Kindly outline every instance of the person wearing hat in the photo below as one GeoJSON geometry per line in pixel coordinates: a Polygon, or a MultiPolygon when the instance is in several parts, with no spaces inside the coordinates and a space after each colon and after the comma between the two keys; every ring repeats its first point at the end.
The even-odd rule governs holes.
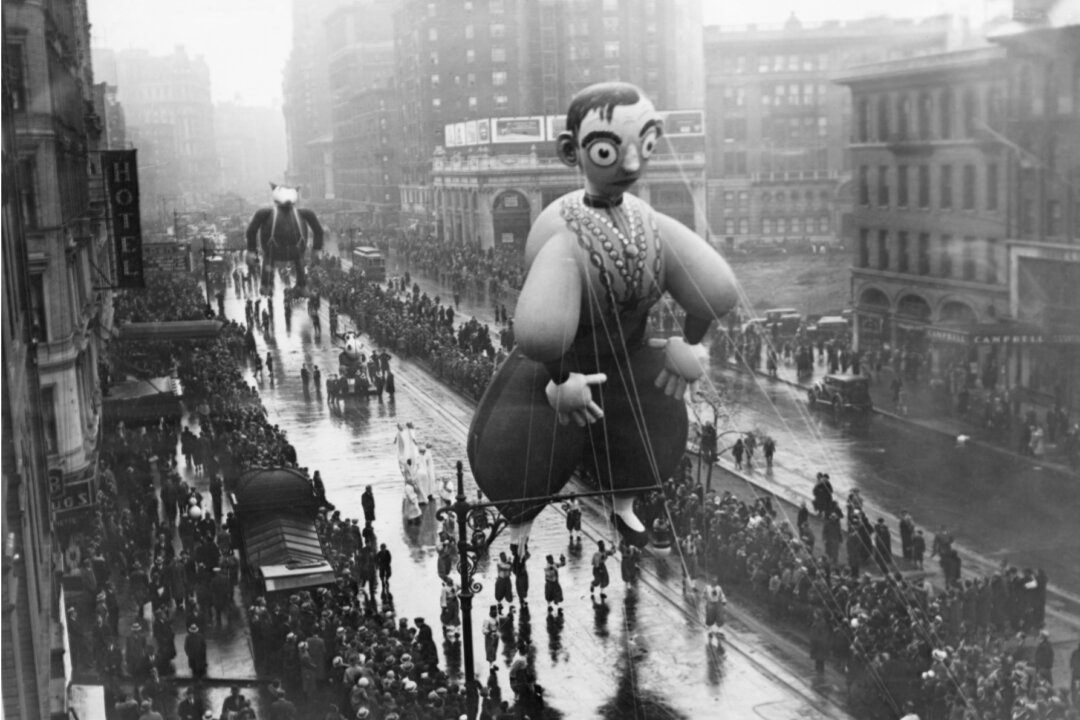
{"type": "Polygon", "coordinates": [[[177,713],[179,720],[201,720],[204,715],[204,708],[200,699],[196,696],[193,688],[189,686],[185,689],[183,697],[179,703],[177,709],[177,713]]]}
{"type": "Polygon", "coordinates": [[[140,713],[137,720],[164,720],[162,714],[153,708],[151,700],[143,700],[139,707],[140,713]]]}
{"type": "Polygon", "coordinates": [[[184,647],[188,662],[193,678],[198,679],[205,677],[207,670],[207,650],[206,641],[197,624],[191,624],[188,629],[188,634],[185,640],[184,647]]]}
{"type": "Polygon", "coordinates": [[[1045,680],[1048,684],[1053,685],[1053,676],[1054,652],[1053,647],[1050,641],[1049,634],[1045,629],[1040,632],[1040,640],[1034,651],[1034,665],[1039,678],[1045,680]]]}
{"type": "Polygon", "coordinates": [[[275,692],[276,698],[270,705],[269,714],[269,720],[297,720],[297,709],[294,703],[288,700],[283,690],[277,687],[275,692]]]}
{"type": "Polygon", "coordinates": [[[230,694],[223,702],[220,720],[237,720],[237,717],[247,704],[247,700],[241,693],[241,688],[237,685],[233,685],[230,689],[230,694]]]}

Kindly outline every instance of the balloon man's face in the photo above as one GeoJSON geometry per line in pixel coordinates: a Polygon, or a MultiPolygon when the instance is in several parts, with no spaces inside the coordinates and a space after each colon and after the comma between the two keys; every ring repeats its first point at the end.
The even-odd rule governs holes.
{"type": "Polygon", "coordinates": [[[594,196],[616,199],[636,183],[643,173],[649,158],[655,149],[662,131],[661,120],[652,103],[643,97],[634,105],[619,105],[614,107],[610,123],[599,110],[590,111],[584,119],[577,133],[579,163],[585,173],[587,193],[594,196]]]}

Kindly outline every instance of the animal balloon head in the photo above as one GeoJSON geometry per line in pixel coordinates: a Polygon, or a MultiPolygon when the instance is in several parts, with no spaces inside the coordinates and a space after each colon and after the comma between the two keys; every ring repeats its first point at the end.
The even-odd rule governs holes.
{"type": "Polygon", "coordinates": [[[349,332],[342,336],[343,340],[343,351],[349,358],[358,359],[362,354],[363,346],[361,338],[353,332],[349,332]]]}
{"type": "Polygon", "coordinates": [[[271,182],[272,198],[275,205],[284,208],[290,208],[298,202],[300,187],[290,187],[276,184],[271,182]]]}

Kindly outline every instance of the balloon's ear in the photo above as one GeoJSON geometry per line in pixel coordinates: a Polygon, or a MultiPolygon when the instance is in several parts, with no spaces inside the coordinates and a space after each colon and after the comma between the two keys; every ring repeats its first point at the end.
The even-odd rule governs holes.
{"type": "Polygon", "coordinates": [[[578,158],[577,145],[574,134],[567,131],[560,132],[556,140],[556,149],[558,157],[565,164],[570,167],[576,167],[578,164],[578,158]]]}
{"type": "Polygon", "coordinates": [[[272,191],[275,190],[278,186],[277,184],[271,181],[269,184],[272,191]]]}

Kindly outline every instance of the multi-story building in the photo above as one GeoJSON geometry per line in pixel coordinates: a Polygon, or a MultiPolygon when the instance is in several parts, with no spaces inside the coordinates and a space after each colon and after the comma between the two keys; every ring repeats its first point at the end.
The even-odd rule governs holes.
{"type": "Polygon", "coordinates": [[[1077,225],[1080,171],[1080,26],[1030,29],[1000,37],[994,46],[860,67],[846,73],[838,81],[851,87],[854,110],[852,146],[855,249],[852,276],[856,341],[861,348],[883,344],[929,354],[930,372],[945,374],[958,367],[976,367],[984,389],[1014,389],[1064,403],[1077,403],[1080,335],[1080,255],[1077,225]]]}
{"type": "Polygon", "coordinates": [[[69,710],[85,713],[89,709],[69,707],[70,658],[66,657],[66,622],[60,581],[62,549],[75,523],[84,520],[94,501],[101,404],[97,380],[97,358],[103,333],[102,308],[109,303],[108,293],[95,287],[110,284],[109,262],[104,252],[104,225],[98,219],[89,180],[101,139],[102,121],[95,113],[86,2],[64,3],[4,2],[3,153],[3,508],[6,533],[3,562],[3,715],[10,718],[69,717],[69,710]]]}
{"type": "Polygon", "coordinates": [[[333,122],[333,168],[336,204],[343,209],[342,223],[381,226],[396,225],[400,202],[401,113],[394,82],[393,2],[389,0],[366,0],[341,7],[330,13],[326,21],[333,122]]]}
{"type": "Polygon", "coordinates": [[[220,178],[218,185],[224,193],[234,193],[249,201],[264,204],[268,196],[270,181],[281,182],[287,166],[285,147],[284,121],[277,107],[244,105],[238,102],[223,102],[214,105],[215,146],[218,150],[220,178]]]}
{"type": "Polygon", "coordinates": [[[189,57],[184,47],[177,47],[172,54],[161,56],[152,55],[146,50],[135,49],[119,51],[95,50],[95,65],[102,68],[100,79],[117,86],[117,98],[124,108],[128,137],[139,150],[139,176],[145,208],[154,208],[161,202],[183,207],[206,199],[217,191],[219,179],[218,158],[214,142],[214,124],[209,69],[203,57],[189,57]],[[110,76],[115,67],[115,77],[110,76]]]}
{"type": "Polygon", "coordinates": [[[694,217],[704,206],[704,149],[679,148],[700,141],[704,135],[700,113],[703,96],[700,0],[686,0],[665,4],[650,0],[534,0],[488,0],[441,2],[404,2],[396,23],[398,79],[404,127],[402,218],[427,223],[450,239],[491,244],[523,241],[526,228],[548,201],[581,184],[579,178],[555,159],[551,140],[559,128],[573,94],[587,85],[616,78],[638,84],[660,110],[697,110],[697,114],[673,125],[693,136],[674,141],[672,157],[682,154],[666,176],[657,162],[640,188],[665,210],[705,232],[705,222],[694,217]]]}
{"type": "Polygon", "coordinates": [[[1010,347],[1016,381],[1031,398],[1060,403],[1065,407],[1080,408],[1080,25],[1061,26],[1051,11],[1014,31],[991,36],[992,40],[1008,54],[1008,98],[1004,128],[996,138],[1007,147],[1006,197],[1009,315],[1037,332],[1023,335],[1031,341],[1010,347]]]}
{"type": "Polygon", "coordinates": [[[303,197],[314,199],[334,197],[332,158],[332,108],[329,69],[329,56],[325,31],[326,17],[338,6],[346,4],[346,0],[292,0],[292,49],[284,71],[283,94],[283,113],[285,118],[288,168],[286,181],[293,185],[301,185],[303,197]]]}
{"type": "Polygon", "coordinates": [[[705,28],[706,84],[708,135],[708,210],[711,233],[729,246],[748,242],[828,244],[843,236],[842,226],[847,208],[842,189],[851,177],[846,144],[850,134],[851,108],[849,91],[832,83],[833,76],[851,66],[946,50],[950,19],[942,17],[916,22],[881,18],[844,23],[803,24],[793,17],[782,26],[712,26],[705,28]]]}

